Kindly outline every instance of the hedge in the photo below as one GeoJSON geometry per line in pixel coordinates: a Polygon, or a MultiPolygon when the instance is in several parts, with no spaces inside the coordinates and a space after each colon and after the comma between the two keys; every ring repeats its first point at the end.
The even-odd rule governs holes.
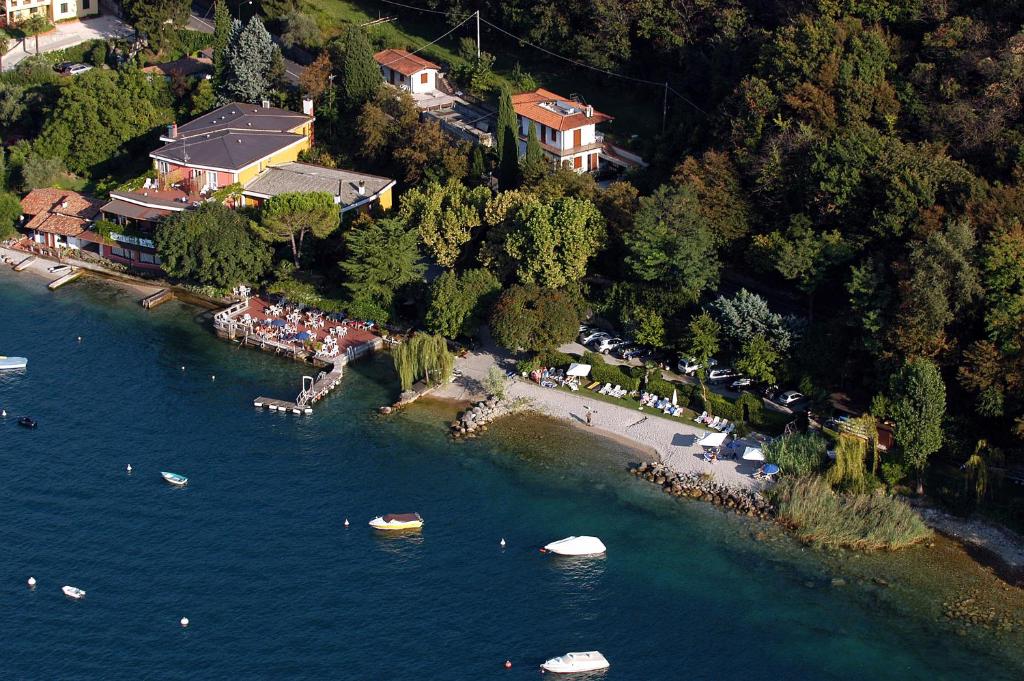
{"type": "Polygon", "coordinates": [[[640,378],[632,374],[626,366],[605,364],[604,358],[598,353],[588,351],[583,354],[581,362],[592,366],[591,377],[593,381],[610,384],[614,386],[618,385],[629,391],[638,390],[640,385],[640,378]]]}

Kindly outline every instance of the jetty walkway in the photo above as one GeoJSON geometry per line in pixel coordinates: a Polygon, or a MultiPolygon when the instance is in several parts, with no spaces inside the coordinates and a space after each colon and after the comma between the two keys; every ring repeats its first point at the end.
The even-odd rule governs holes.
{"type": "Polygon", "coordinates": [[[214,314],[214,327],[218,336],[251,347],[283,356],[324,369],[315,376],[303,376],[302,388],[295,399],[291,401],[261,396],[254,399],[253,406],[298,414],[312,414],[312,405],[325,397],[340,384],[346,366],[352,361],[371,354],[384,347],[384,338],[372,332],[373,324],[343,319],[301,306],[271,302],[258,298],[247,298],[214,314]]]}

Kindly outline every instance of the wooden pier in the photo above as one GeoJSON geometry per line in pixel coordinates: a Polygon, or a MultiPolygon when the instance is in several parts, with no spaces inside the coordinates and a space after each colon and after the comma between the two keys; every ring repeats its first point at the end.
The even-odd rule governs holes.
{"type": "Polygon", "coordinates": [[[151,309],[176,298],[174,292],[169,289],[161,289],[161,290],[145,298],[141,302],[142,306],[147,309],[151,309]]]}
{"type": "Polygon", "coordinates": [[[20,272],[26,269],[33,262],[38,258],[33,255],[27,257],[12,268],[17,272],[20,272]]]}
{"type": "Polygon", "coordinates": [[[76,269],[73,271],[68,273],[49,283],[48,286],[49,290],[54,290],[80,277],[84,273],[80,270],[76,269]]]}

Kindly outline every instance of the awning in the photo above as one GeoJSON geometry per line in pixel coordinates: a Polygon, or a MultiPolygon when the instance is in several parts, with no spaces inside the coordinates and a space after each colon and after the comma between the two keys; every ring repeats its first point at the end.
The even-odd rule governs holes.
{"type": "Polygon", "coordinates": [[[728,436],[728,433],[719,432],[707,434],[698,441],[697,445],[704,447],[717,447],[722,445],[728,436]]]}
{"type": "Polygon", "coordinates": [[[566,373],[567,376],[582,377],[588,376],[592,368],[590,364],[571,363],[566,373]]]}
{"type": "Polygon", "coordinates": [[[171,214],[173,211],[139,205],[125,201],[115,199],[110,201],[101,207],[101,212],[108,214],[120,216],[136,220],[149,221],[158,221],[171,214]]]}
{"type": "Polygon", "coordinates": [[[765,459],[763,452],[760,448],[752,447],[747,446],[744,450],[741,459],[753,461],[764,461],[765,459]]]}

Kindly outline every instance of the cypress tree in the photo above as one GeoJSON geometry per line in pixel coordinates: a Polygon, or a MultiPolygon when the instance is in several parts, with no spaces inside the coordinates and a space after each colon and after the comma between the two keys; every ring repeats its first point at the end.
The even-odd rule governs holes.
{"type": "Polygon", "coordinates": [[[522,165],[523,176],[529,182],[533,182],[539,179],[543,175],[545,168],[545,163],[543,151],[539,139],[535,123],[531,121],[529,126],[526,150],[522,165]]]}
{"type": "Polygon", "coordinates": [[[212,46],[214,73],[214,84],[219,89],[224,77],[225,50],[227,49],[232,32],[233,23],[228,9],[224,0],[217,0],[214,9],[214,34],[212,46]]]}
{"type": "Polygon", "coordinates": [[[470,181],[474,184],[479,184],[484,176],[486,172],[482,150],[479,144],[475,144],[472,149],[470,161],[469,176],[470,181]]]}
{"type": "Polygon", "coordinates": [[[499,160],[499,181],[502,189],[514,188],[518,181],[519,169],[518,133],[517,135],[518,121],[513,106],[511,92],[507,86],[503,86],[499,98],[496,147],[499,160]]]}
{"type": "Polygon", "coordinates": [[[350,110],[356,109],[376,95],[383,81],[379,66],[373,58],[373,52],[365,32],[354,25],[346,34],[344,55],[340,67],[340,92],[343,105],[350,110]]]}

